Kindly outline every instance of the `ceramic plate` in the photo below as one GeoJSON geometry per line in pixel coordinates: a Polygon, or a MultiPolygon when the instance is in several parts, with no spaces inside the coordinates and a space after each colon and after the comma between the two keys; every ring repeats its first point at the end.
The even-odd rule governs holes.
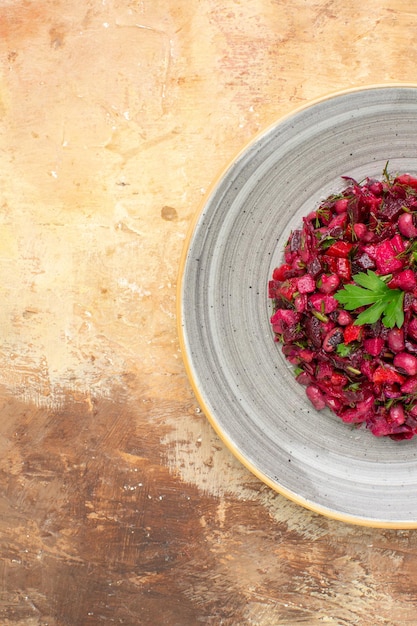
{"type": "Polygon", "coordinates": [[[350,176],[359,180],[367,176],[381,177],[387,160],[390,172],[417,173],[417,86],[375,86],[364,89],[347,91],[324,98],[287,116],[254,140],[234,161],[214,186],[194,224],[186,246],[181,267],[178,298],[180,339],[187,371],[200,404],[215,429],[236,457],[269,486],[305,507],[337,519],[365,525],[401,528],[417,527],[417,438],[401,442],[375,437],[367,430],[352,428],[330,413],[315,411],[306,398],[304,388],[296,383],[291,368],[282,356],[280,347],[274,343],[270,325],[271,305],[267,297],[267,284],[273,269],[281,262],[283,248],[291,230],[300,225],[302,217],[317,206],[322,199],[345,188],[340,176],[350,176]]]}

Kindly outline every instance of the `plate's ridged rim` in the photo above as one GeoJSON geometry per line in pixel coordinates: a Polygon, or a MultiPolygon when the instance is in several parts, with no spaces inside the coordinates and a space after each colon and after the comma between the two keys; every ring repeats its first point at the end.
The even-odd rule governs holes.
{"type": "Polygon", "coordinates": [[[233,455],[254,475],[273,490],[299,505],[309,510],[334,520],[365,527],[392,529],[417,529],[417,521],[403,522],[373,520],[335,511],[311,502],[291,492],[281,485],[277,484],[262,472],[239,451],[233,441],[221,427],[210,410],[196,382],[186,346],[186,339],[182,322],[183,316],[182,297],[186,262],[192,239],[201,215],[209,199],[234,162],[261,138],[281,123],[303,111],[331,99],[346,95],[372,90],[393,88],[394,89],[417,89],[417,83],[388,81],[379,83],[352,87],[329,92],[300,106],[295,107],[258,133],[239,150],[231,160],[222,168],[205,193],[190,223],[184,242],[179,264],[176,293],[176,310],[178,338],[185,370],[190,383],[199,405],[216,433],[233,455]]]}

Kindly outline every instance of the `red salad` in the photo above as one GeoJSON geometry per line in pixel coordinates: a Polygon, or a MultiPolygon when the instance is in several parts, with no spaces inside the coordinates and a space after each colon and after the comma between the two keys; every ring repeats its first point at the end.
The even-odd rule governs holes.
{"type": "Polygon", "coordinates": [[[327,198],[318,208],[303,219],[302,227],[292,232],[285,247],[283,264],[275,269],[269,284],[269,297],[273,300],[274,310],[271,321],[276,341],[281,343],[283,354],[295,368],[296,380],[306,387],[307,396],[317,411],[327,407],[346,423],[363,424],[376,436],[388,436],[394,439],[409,439],[417,434],[417,178],[408,174],[390,177],[386,167],[381,180],[369,178],[360,183],[345,176],[346,188],[342,193],[327,198]]]}

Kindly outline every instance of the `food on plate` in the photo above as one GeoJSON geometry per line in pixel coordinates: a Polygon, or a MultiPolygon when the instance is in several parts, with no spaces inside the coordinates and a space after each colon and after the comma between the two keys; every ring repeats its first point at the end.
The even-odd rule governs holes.
{"type": "Polygon", "coordinates": [[[386,166],[381,179],[368,178],[360,182],[344,176],[345,188],[341,193],[330,196],[304,218],[300,228],[292,231],[285,246],[283,263],[274,269],[269,285],[269,296],[273,301],[273,313],[270,320],[276,341],[282,344],[282,352],[295,369],[296,381],[305,386],[307,396],[317,410],[328,408],[346,423],[363,424],[376,436],[388,436],[395,440],[409,439],[417,434],[417,177],[406,173],[391,177],[386,166]]]}

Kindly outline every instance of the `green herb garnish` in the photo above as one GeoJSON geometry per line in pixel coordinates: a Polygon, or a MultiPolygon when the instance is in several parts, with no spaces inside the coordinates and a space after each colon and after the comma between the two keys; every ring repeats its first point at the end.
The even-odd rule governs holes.
{"type": "Polygon", "coordinates": [[[403,309],[404,291],[397,289],[390,289],[386,283],[393,276],[389,275],[383,276],[379,276],[374,272],[368,269],[367,273],[360,273],[352,277],[356,285],[348,284],[342,289],[337,292],[334,297],[347,310],[353,310],[365,306],[369,307],[359,314],[354,323],[356,325],[373,324],[381,318],[384,326],[392,329],[395,325],[399,328],[404,324],[404,313],[403,309]]]}
{"type": "Polygon", "coordinates": [[[390,175],[388,171],[389,159],[386,163],[382,173],[383,173],[383,176],[388,184],[391,184],[391,179],[390,175]]]}
{"type": "Polygon", "coordinates": [[[349,344],[341,343],[337,345],[336,351],[338,355],[342,357],[345,357],[349,356],[352,351],[352,346],[349,344]]]}

